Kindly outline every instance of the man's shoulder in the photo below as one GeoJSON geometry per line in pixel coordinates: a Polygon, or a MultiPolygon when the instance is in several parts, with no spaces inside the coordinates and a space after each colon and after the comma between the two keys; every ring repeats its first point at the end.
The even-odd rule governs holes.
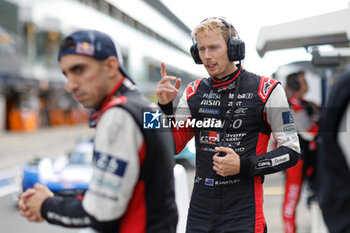
{"type": "Polygon", "coordinates": [[[112,117],[119,117],[128,115],[132,119],[137,123],[141,125],[142,121],[143,112],[148,111],[152,111],[156,109],[157,105],[153,102],[138,92],[128,93],[124,95],[116,97],[108,103],[108,107],[104,110],[103,115],[107,114],[112,117]]]}
{"type": "Polygon", "coordinates": [[[140,112],[146,109],[156,108],[157,106],[156,104],[141,94],[137,92],[133,93],[129,93],[125,95],[116,96],[111,100],[108,103],[102,110],[102,114],[111,109],[117,108],[119,109],[123,109],[129,112],[133,115],[137,115],[140,112]]]}
{"type": "Polygon", "coordinates": [[[262,76],[255,73],[249,71],[242,68],[240,76],[241,75],[242,77],[246,77],[251,79],[259,81],[262,76]]]}
{"type": "Polygon", "coordinates": [[[99,119],[99,121],[96,128],[97,130],[97,134],[99,135],[103,132],[104,132],[110,136],[114,136],[126,130],[130,130],[135,128],[136,123],[134,118],[130,113],[130,112],[125,109],[118,106],[117,106],[109,108],[105,111],[99,119]],[[113,130],[117,128],[117,132],[113,130]],[[112,130],[114,132],[111,134],[112,130]]]}
{"type": "Polygon", "coordinates": [[[119,105],[115,106],[114,106],[106,110],[103,114],[101,118],[101,121],[105,121],[111,119],[125,118],[129,118],[131,117],[131,113],[127,110],[119,105]]]}
{"type": "Polygon", "coordinates": [[[188,84],[185,91],[186,91],[186,93],[187,99],[188,99],[194,95],[195,95],[198,89],[198,88],[202,82],[202,81],[206,79],[207,78],[200,78],[202,79],[198,79],[193,81],[188,84]]]}
{"type": "Polygon", "coordinates": [[[242,69],[241,74],[241,76],[245,79],[249,78],[249,80],[253,82],[257,82],[260,83],[263,79],[263,81],[270,80],[273,82],[280,82],[274,79],[274,78],[263,75],[261,75],[248,71],[244,69],[242,69]]]}
{"type": "Polygon", "coordinates": [[[266,102],[268,98],[279,82],[276,80],[272,78],[268,77],[261,76],[259,83],[259,87],[258,92],[259,97],[264,101],[262,102],[266,102]]]}
{"type": "Polygon", "coordinates": [[[275,88],[279,82],[279,81],[276,80],[270,77],[259,75],[256,74],[243,69],[241,73],[242,81],[243,81],[243,85],[250,88],[257,88],[258,94],[258,95],[261,99],[265,103],[271,93],[275,88]]]}

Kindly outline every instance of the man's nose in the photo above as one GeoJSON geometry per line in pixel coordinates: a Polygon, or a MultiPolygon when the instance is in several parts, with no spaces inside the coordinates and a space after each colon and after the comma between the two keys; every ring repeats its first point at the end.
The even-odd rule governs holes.
{"type": "Polygon", "coordinates": [[[79,86],[77,81],[72,78],[68,77],[67,76],[66,88],[68,92],[73,92],[78,89],[79,86]]]}
{"type": "Polygon", "coordinates": [[[211,57],[211,53],[209,49],[206,49],[204,53],[204,59],[210,59],[211,57]]]}

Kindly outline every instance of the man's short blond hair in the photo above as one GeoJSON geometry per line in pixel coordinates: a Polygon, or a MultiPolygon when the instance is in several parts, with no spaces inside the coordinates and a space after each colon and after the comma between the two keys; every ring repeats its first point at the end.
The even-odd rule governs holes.
{"type": "Polygon", "coordinates": [[[195,40],[196,38],[196,37],[199,32],[203,32],[208,33],[209,31],[213,31],[221,34],[224,38],[227,43],[228,40],[230,35],[236,37],[236,30],[235,32],[234,28],[229,28],[221,21],[224,20],[230,25],[226,20],[225,18],[221,17],[220,18],[209,18],[203,21],[198,25],[195,27],[191,33],[192,36],[195,40]]]}

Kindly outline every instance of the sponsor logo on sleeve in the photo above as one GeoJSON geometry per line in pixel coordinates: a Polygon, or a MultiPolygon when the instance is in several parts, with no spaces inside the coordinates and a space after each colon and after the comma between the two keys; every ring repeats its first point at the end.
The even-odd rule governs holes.
{"type": "Polygon", "coordinates": [[[291,159],[290,158],[289,154],[284,154],[286,155],[282,155],[278,157],[271,159],[272,163],[272,166],[276,166],[283,163],[287,162],[291,159]]]}
{"type": "Polygon", "coordinates": [[[287,134],[292,134],[296,133],[296,129],[295,126],[286,126],[288,127],[284,127],[284,132],[287,134]]]}
{"type": "Polygon", "coordinates": [[[267,167],[271,167],[272,165],[272,164],[271,160],[261,160],[263,161],[259,161],[256,166],[257,169],[265,168],[267,167]]]}
{"type": "Polygon", "coordinates": [[[285,154],[272,159],[268,159],[259,161],[256,166],[256,169],[261,169],[269,167],[273,167],[278,165],[289,161],[290,159],[290,158],[289,154],[285,154]]]}
{"type": "MultiPolygon", "coordinates": [[[[91,183],[89,184],[95,184],[99,186],[97,187],[102,187],[100,186],[106,187],[113,190],[113,191],[117,191],[121,189],[122,185],[122,182],[117,182],[114,180],[110,180],[105,177],[104,176],[102,172],[102,175],[98,176],[97,175],[93,176],[92,175],[91,183]]],[[[94,189],[93,188],[92,185],[90,186],[90,190],[94,189]]]]}
{"type": "Polygon", "coordinates": [[[90,217],[71,217],[63,215],[50,211],[48,211],[47,216],[48,219],[54,220],[62,223],[66,225],[75,226],[84,226],[92,224],[89,218],[90,217]]]}
{"type": "Polygon", "coordinates": [[[123,177],[127,166],[128,164],[127,162],[114,156],[109,155],[105,153],[95,152],[94,155],[94,162],[95,166],[101,170],[111,173],[112,173],[121,177],[123,177]]]}
{"type": "Polygon", "coordinates": [[[288,112],[282,112],[282,116],[283,124],[287,124],[294,123],[294,119],[292,114],[291,111],[286,111],[288,112]]]}

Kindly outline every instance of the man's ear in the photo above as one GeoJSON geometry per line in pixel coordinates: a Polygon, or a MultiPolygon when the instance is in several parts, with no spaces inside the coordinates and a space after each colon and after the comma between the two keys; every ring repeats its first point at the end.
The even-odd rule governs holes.
{"type": "Polygon", "coordinates": [[[113,79],[114,78],[120,75],[119,66],[119,62],[118,58],[111,56],[104,61],[104,68],[106,73],[108,77],[113,79]]]}

